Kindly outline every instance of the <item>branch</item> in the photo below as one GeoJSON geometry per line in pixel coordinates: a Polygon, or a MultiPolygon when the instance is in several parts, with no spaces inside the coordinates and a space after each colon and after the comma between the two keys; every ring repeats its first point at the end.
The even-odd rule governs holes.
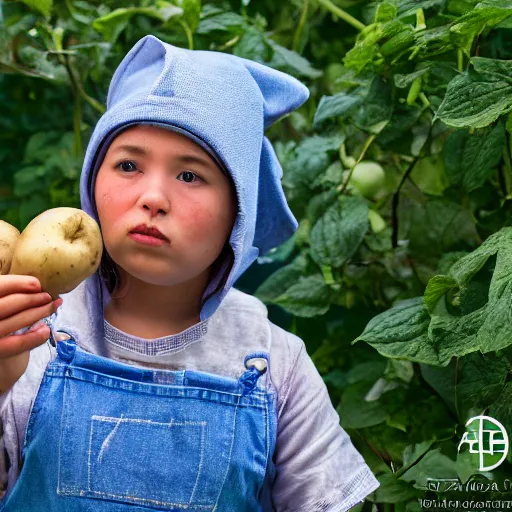
{"type": "Polygon", "coordinates": [[[345,21],[354,27],[359,31],[362,31],[367,26],[352,16],[342,9],[335,5],[329,0],[318,0],[318,3],[324,7],[332,13],[345,21]]]}

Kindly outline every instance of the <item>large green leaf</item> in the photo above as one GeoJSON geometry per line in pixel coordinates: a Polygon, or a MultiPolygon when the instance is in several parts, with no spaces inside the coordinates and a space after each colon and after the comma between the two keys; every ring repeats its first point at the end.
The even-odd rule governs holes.
{"type": "Polygon", "coordinates": [[[352,343],[359,341],[365,341],[377,350],[383,356],[403,359],[435,365],[439,365],[439,359],[435,346],[428,337],[428,328],[430,320],[430,316],[424,303],[423,297],[417,297],[402,301],[392,308],[372,318],[361,335],[356,338],[352,343]]]}
{"type": "Polygon", "coordinates": [[[344,140],[344,136],[340,134],[329,136],[323,136],[315,135],[311,137],[304,138],[296,148],[289,154],[286,162],[283,162],[284,171],[283,184],[289,188],[293,188],[301,184],[308,186],[329,166],[332,152],[338,152],[340,147],[344,140]]]}
{"type": "Polygon", "coordinates": [[[400,200],[399,217],[399,238],[408,241],[410,250],[415,254],[428,255],[440,255],[446,251],[457,249],[466,246],[476,246],[478,239],[474,218],[470,210],[458,203],[450,200],[445,197],[437,197],[415,201],[405,196],[400,200]]]}
{"type": "Polygon", "coordinates": [[[333,296],[333,291],[326,284],[322,275],[312,275],[311,276],[303,277],[297,282],[291,286],[283,293],[273,300],[272,302],[282,307],[289,312],[295,315],[303,317],[311,317],[325,314],[328,310],[333,296]]]}
{"type": "Polygon", "coordinates": [[[492,27],[497,25],[506,19],[512,16],[512,6],[508,0],[486,0],[477,4],[475,8],[468,12],[454,23],[451,28],[453,32],[473,37],[482,32],[485,27],[492,27]]]}
{"type": "Polygon", "coordinates": [[[460,312],[440,309],[437,313],[433,314],[429,328],[429,336],[438,348],[439,358],[442,364],[447,363],[452,356],[462,356],[478,350],[487,353],[505,348],[512,344],[512,277],[510,273],[512,262],[512,228],[505,228],[490,236],[479,248],[456,262],[450,269],[449,274],[455,281],[460,290],[462,304],[459,305],[460,312]],[[479,272],[493,255],[497,259],[489,286],[485,304],[474,310],[475,305],[465,310],[470,312],[465,314],[464,301],[468,300],[477,306],[483,302],[474,299],[471,294],[465,296],[464,292],[470,287],[479,272]]]}
{"type": "Polygon", "coordinates": [[[494,403],[502,391],[509,371],[509,365],[506,358],[502,356],[500,357],[492,353],[484,355],[479,352],[475,352],[459,359],[458,372],[455,391],[460,420],[464,423],[474,415],[482,414],[489,405],[494,403]]]}
{"type": "Polygon", "coordinates": [[[310,237],[311,243],[311,256],[319,266],[341,267],[356,251],[363,239],[369,227],[367,202],[360,196],[344,197],[340,202],[330,207],[312,228],[310,237]]]}
{"type": "Polygon", "coordinates": [[[505,141],[505,129],[503,123],[497,123],[494,127],[480,130],[471,133],[467,130],[456,130],[448,137],[443,149],[443,153],[447,174],[452,184],[461,185],[468,192],[480,187],[492,174],[495,167],[501,160],[505,141]]]}
{"type": "Polygon", "coordinates": [[[472,63],[476,63],[475,70],[471,69],[450,81],[444,98],[436,114],[436,118],[441,119],[445,124],[456,127],[483,128],[494,122],[499,116],[512,111],[512,81],[495,71],[510,68],[510,63],[506,64],[497,61],[492,67],[490,63],[483,64],[481,60],[472,59],[472,63]]]}

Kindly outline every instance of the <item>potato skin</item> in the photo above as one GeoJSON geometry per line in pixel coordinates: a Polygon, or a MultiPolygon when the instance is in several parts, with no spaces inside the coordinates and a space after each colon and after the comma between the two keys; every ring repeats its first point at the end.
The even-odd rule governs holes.
{"type": "Polygon", "coordinates": [[[77,287],[80,283],[97,270],[100,264],[103,249],[103,245],[100,228],[94,219],[82,210],[68,207],[49,209],[33,219],[22,232],[17,242],[12,261],[10,274],[30,275],[38,278],[41,284],[42,290],[50,294],[53,300],[57,299],[60,294],[67,293],[77,287]]]}
{"type": "Polygon", "coordinates": [[[20,236],[20,232],[17,228],[2,220],[0,220],[0,275],[5,275],[9,274],[13,256],[16,244],[20,236]]]}

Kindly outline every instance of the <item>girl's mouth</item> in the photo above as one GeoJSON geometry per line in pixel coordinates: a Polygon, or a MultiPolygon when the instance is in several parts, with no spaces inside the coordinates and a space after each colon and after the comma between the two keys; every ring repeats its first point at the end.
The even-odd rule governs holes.
{"type": "Polygon", "coordinates": [[[130,237],[137,242],[147,245],[158,246],[168,243],[165,240],[151,236],[139,233],[129,233],[129,237],[130,237]]]}

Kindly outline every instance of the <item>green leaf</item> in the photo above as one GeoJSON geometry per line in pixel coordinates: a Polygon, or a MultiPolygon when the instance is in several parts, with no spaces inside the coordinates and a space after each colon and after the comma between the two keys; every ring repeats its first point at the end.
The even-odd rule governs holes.
{"type": "Polygon", "coordinates": [[[417,123],[422,113],[422,109],[416,106],[411,106],[398,104],[393,112],[390,120],[374,141],[380,145],[387,146],[393,142],[398,141],[401,150],[403,143],[402,139],[409,135],[413,126],[417,123]]]}
{"type": "Polygon", "coordinates": [[[341,92],[333,96],[322,96],[314,116],[313,125],[314,128],[318,128],[326,120],[335,117],[345,118],[352,112],[354,108],[360,105],[363,99],[359,96],[353,93],[348,94],[344,92],[341,92]]]}
{"type": "MultiPolygon", "coordinates": [[[[489,409],[489,416],[497,420],[502,424],[509,435],[512,433],[512,382],[507,382],[503,388],[501,394],[489,409]]],[[[510,450],[507,459],[510,463],[512,460],[512,450],[510,450]]]]}
{"type": "Polygon", "coordinates": [[[455,33],[468,36],[473,37],[479,34],[487,27],[492,27],[497,25],[512,15],[512,7],[507,0],[497,0],[493,1],[484,1],[477,4],[475,8],[468,12],[460,18],[451,26],[451,31],[455,33]]]}
{"type": "Polygon", "coordinates": [[[200,21],[201,5],[201,0],[177,0],[176,5],[177,3],[178,8],[181,8],[183,13],[182,18],[188,25],[193,33],[197,28],[200,21]]]}
{"type": "Polygon", "coordinates": [[[67,84],[69,80],[64,66],[48,61],[48,52],[41,51],[31,46],[23,46],[19,51],[19,62],[16,63],[0,57],[0,72],[7,73],[14,73],[36,78],[41,78],[50,82],[63,84],[67,84]]]}
{"type": "Polygon", "coordinates": [[[480,349],[483,354],[505,348],[512,344],[512,278],[510,272],[512,261],[512,228],[506,227],[493,234],[479,247],[475,251],[460,259],[450,268],[449,275],[454,278],[461,290],[461,298],[480,270],[484,271],[489,259],[494,256],[496,261],[490,284],[486,303],[481,307],[481,300],[476,302],[477,309],[471,308],[468,314],[458,315],[445,311],[432,315],[429,331],[429,336],[438,347],[440,360],[442,364],[454,356],[460,357],[480,349]]]}
{"type": "Polygon", "coordinates": [[[211,15],[201,19],[195,33],[205,35],[214,32],[227,32],[235,34],[243,34],[246,24],[246,23],[243,17],[234,12],[219,12],[213,11],[211,15]]]}
{"type": "Polygon", "coordinates": [[[280,268],[272,274],[255,290],[254,295],[265,303],[270,303],[285,292],[303,276],[306,270],[307,261],[303,254],[299,254],[291,263],[280,268]]]}
{"type": "MultiPolygon", "coordinates": [[[[163,22],[168,20],[170,13],[167,11],[162,11],[153,7],[132,7],[128,8],[119,8],[93,21],[92,25],[94,29],[101,33],[108,42],[114,43],[119,35],[126,27],[130,19],[135,15],[140,14],[158,19],[163,22]]],[[[176,14],[180,14],[184,11],[176,7],[173,12],[176,14]]]]}
{"type": "Polygon", "coordinates": [[[263,33],[254,26],[249,26],[236,45],[233,52],[236,56],[257,61],[257,62],[264,63],[270,59],[270,48],[263,33]]]}
{"type": "Polygon", "coordinates": [[[430,9],[434,7],[440,7],[444,4],[444,0],[398,0],[398,13],[400,17],[404,17],[409,16],[415,13],[417,9],[422,8],[423,10],[430,9]]]}
{"type": "Polygon", "coordinates": [[[439,360],[435,347],[428,337],[428,329],[430,316],[424,303],[423,297],[416,297],[399,302],[396,306],[373,317],[364,329],[363,333],[354,340],[352,344],[358,341],[365,341],[378,351],[382,356],[403,359],[430,364],[439,365],[439,360]]]}
{"type": "MultiPolygon", "coordinates": [[[[491,75],[495,76],[497,80],[504,80],[512,82],[512,60],[502,60],[479,57],[476,56],[471,58],[470,62],[473,66],[476,72],[485,75],[491,75]]],[[[510,10],[510,14],[512,17],[512,7],[510,10]]]]}
{"type": "Polygon", "coordinates": [[[408,482],[414,482],[414,488],[421,490],[428,490],[428,480],[435,476],[435,478],[444,479],[457,478],[458,475],[455,461],[441,453],[440,449],[437,448],[428,452],[423,458],[400,477],[400,480],[408,482]]]}
{"type": "Polygon", "coordinates": [[[344,140],[344,136],[340,134],[329,136],[323,136],[315,135],[311,137],[304,138],[297,147],[294,148],[292,155],[288,155],[287,161],[283,162],[284,171],[283,184],[289,188],[293,188],[301,184],[308,186],[328,167],[331,159],[329,152],[338,152],[340,147],[344,140]]]}
{"type": "Polygon", "coordinates": [[[348,371],[346,376],[348,384],[354,384],[358,382],[368,382],[373,383],[384,374],[387,366],[387,361],[381,358],[381,359],[373,361],[369,361],[357,364],[348,371]]]}
{"type": "Polygon", "coordinates": [[[30,7],[38,11],[48,18],[50,16],[53,5],[53,0],[20,0],[25,4],[30,7]]]}
{"type": "Polygon", "coordinates": [[[430,67],[425,67],[414,72],[406,74],[396,74],[393,76],[396,87],[401,88],[405,88],[411,85],[414,80],[430,71],[430,67]]]}
{"type": "Polygon", "coordinates": [[[378,475],[378,478],[380,485],[375,492],[375,500],[379,503],[401,503],[420,497],[420,493],[406,483],[398,479],[395,474],[391,473],[392,474],[384,474],[378,475]]]}
{"type": "Polygon", "coordinates": [[[358,111],[353,118],[356,125],[362,129],[371,130],[377,125],[385,126],[391,119],[393,112],[392,87],[390,83],[380,78],[375,78],[371,84],[368,93],[361,104],[358,111]]]}
{"type": "Polygon", "coordinates": [[[348,69],[352,69],[359,73],[366,67],[371,65],[380,57],[378,44],[377,43],[383,35],[381,24],[374,24],[369,27],[361,34],[359,34],[356,44],[346,53],[343,59],[343,63],[348,69]]]}
{"type": "Polygon", "coordinates": [[[282,307],[287,311],[297,316],[304,317],[312,317],[322,315],[328,311],[333,295],[331,288],[326,285],[322,274],[303,277],[290,287],[285,292],[271,302],[282,307]]]}
{"type": "Polygon", "coordinates": [[[460,248],[461,244],[476,246],[478,237],[471,211],[459,204],[442,197],[431,198],[427,201],[417,202],[405,197],[400,201],[399,216],[399,239],[408,239],[410,250],[423,256],[428,255],[439,255],[449,250],[460,248]]]}
{"type": "Polygon", "coordinates": [[[435,119],[439,118],[447,125],[456,127],[483,128],[495,121],[499,116],[512,111],[512,82],[501,78],[499,74],[491,73],[480,74],[472,70],[454,78],[448,85],[446,94],[436,114],[435,119]]]}
{"type": "Polygon", "coordinates": [[[429,365],[422,363],[419,365],[423,379],[433,388],[446,404],[451,411],[455,414],[456,412],[455,395],[455,385],[456,381],[455,372],[455,359],[446,366],[442,367],[429,365]]]}
{"type": "Polygon", "coordinates": [[[399,473],[402,474],[420,459],[427,452],[434,442],[434,439],[429,440],[412,445],[407,446],[404,450],[403,455],[403,465],[401,469],[400,467],[399,473]]]}
{"type": "Polygon", "coordinates": [[[448,176],[452,184],[459,185],[469,192],[483,185],[491,176],[502,157],[503,149],[506,139],[503,123],[498,123],[493,128],[478,130],[471,134],[468,130],[457,130],[450,134],[443,148],[443,155],[448,176]]]}
{"type": "Polygon", "coordinates": [[[424,295],[425,304],[430,314],[432,314],[440,298],[449,290],[457,286],[457,283],[453,277],[444,275],[436,275],[429,280],[424,295]]]}
{"type": "Polygon", "coordinates": [[[272,59],[268,64],[270,66],[290,73],[300,77],[317,78],[323,75],[322,71],[314,68],[309,61],[297,53],[280,45],[271,39],[266,40],[274,52],[272,59]]]}
{"type": "Polygon", "coordinates": [[[375,14],[375,23],[382,22],[386,22],[396,18],[397,12],[397,7],[395,3],[390,2],[386,1],[382,1],[377,7],[375,14]]]}
{"type": "Polygon", "coordinates": [[[342,204],[336,204],[331,207],[312,228],[310,237],[311,245],[311,256],[318,265],[326,265],[337,268],[341,267],[355,252],[361,243],[369,227],[367,202],[360,196],[344,197],[342,204]]]}
{"type": "Polygon", "coordinates": [[[458,372],[456,387],[456,394],[459,414],[459,418],[464,423],[473,416],[473,412],[479,414],[483,413],[485,409],[495,402],[502,391],[509,371],[507,361],[505,357],[499,357],[492,353],[484,355],[479,352],[474,352],[459,359],[458,372]]]}
{"type": "Polygon", "coordinates": [[[362,381],[351,385],[346,388],[341,398],[341,402],[337,409],[340,419],[340,423],[343,428],[362,428],[380,424],[386,421],[387,415],[381,405],[376,401],[366,401],[365,397],[372,386],[371,383],[362,381]]]}

